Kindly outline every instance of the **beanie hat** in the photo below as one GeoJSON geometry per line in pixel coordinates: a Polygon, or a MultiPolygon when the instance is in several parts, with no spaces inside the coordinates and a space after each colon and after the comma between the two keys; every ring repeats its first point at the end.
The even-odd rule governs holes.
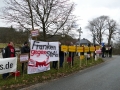
{"type": "Polygon", "coordinates": [[[24,45],[29,43],[27,42],[27,40],[25,43],[24,41],[24,45]]]}

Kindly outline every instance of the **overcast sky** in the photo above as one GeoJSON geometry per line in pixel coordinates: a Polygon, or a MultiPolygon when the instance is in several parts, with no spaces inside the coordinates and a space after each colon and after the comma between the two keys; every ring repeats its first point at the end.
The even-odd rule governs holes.
{"type": "MultiPolygon", "coordinates": [[[[90,36],[90,32],[84,28],[86,27],[84,26],[87,26],[89,20],[93,20],[91,19],[98,17],[102,15],[106,15],[110,17],[110,18],[116,20],[119,24],[120,22],[120,0],[71,0],[73,1],[77,4],[75,8],[74,14],[80,17],[81,21],[80,19],[78,23],[80,28],[81,26],[82,28],[83,33],[81,34],[81,38],[86,38],[90,40],[91,41],[92,41],[92,37],[90,36]]],[[[104,40],[103,42],[105,42],[104,40]]]]}
{"type": "MultiPolygon", "coordinates": [[[[89,20],[93,20],[91,19],[98,17],[102,15],[106,15],[110,17],[110,18],[116,20],[119,24],[120,22],[120,0],[73,0],[71,1],[75,2],[76,6],[74,12],[75,15],[79,17],[79,21],[78,22],[80,28],[81,26],[83,33],[81,34],[81,38],[85,38],[90,40],[91,42],[92,38],[90,35],[90,32],[84,28],[86,27],[84,26],[87,26],[89,20]]],[[[0,7],[3,6],[3,1],[5,0],[0,0],[0,7]]],[[[6,26],[0,19],[0,26],[4,26],[4,25],[6,26]]],[[[7,26],[9,26],[8,24],[7,26]]]]}

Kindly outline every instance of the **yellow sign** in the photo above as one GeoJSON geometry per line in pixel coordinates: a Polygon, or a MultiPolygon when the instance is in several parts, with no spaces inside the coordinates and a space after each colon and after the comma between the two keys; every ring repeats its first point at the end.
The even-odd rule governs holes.
{"type": "Polygon", "coordinates": [[[95,47],[93,46],[91,46],[90,49],[91,52],[94,52],[95,51],[95,47]]]}
{"type": "Polygon", "coordinates": [[[100,46],[96,46],[96,50],[99,50],[100,48],[100,46]]]}
{"type": "Polygon", "coordinates": [[[68,50],[68,46],[62,45],[61,46],[61,51],[67,52],[68,50]]]}
{"type": "Polygon", "coordinates": [[[84,55],[80,55],[80,60],[83,60],[84,59],[84,55]]]}
{"type": "Polygon", "coordinates": [[[77,52],[84,52],[83,49],[83,47],[77,46],[77,52]]]}
{"type": "Polygon", "coordinates": [[[69,46],[69,51],[71,52],[75,52],[76,51],[76,47],[74,46],[69,46]]]}
{"type": "Polygon", "coordinates": [[[84,52],[89,52],[89,47],[84,47],[84,52]]]}

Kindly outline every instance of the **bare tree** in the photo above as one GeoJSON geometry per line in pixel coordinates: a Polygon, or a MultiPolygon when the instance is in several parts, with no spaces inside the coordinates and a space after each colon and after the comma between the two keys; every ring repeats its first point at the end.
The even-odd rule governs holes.
{"type": "Polygon", "coordinates": [[[115,36],[118,32],[118,25],[116,21],[112,19],[108,19],[107,22],[107,29],[108,33],[106,33],[106,34],[108,38],[108,45],[112,44],[111,43],[111,39],[114,39],[115,36]]]}
{"type": "MultiPolygon", "coordinates": [[[[36,27],[39,27],[40,30],[43,31],[43,32],[44,41],[45,40],[50,37],[46,37],[47,32],[48,33],[52,33],[52,35],[54,35],[61,31],[62,33],[62,29],[68,21],[70,26],[70,23],[75,22],[74,18],[70,19],[70,18],[74,16],[72,16],[72,12],[74,8],[74,3],[71,3],[70,0],[7,0],[6,2],[6,6],[4,8],[2,12],[3,12],[2,19],[4,19],[11,23],[12,22],[13,22],[23,27],[28,30],[28,26],[29,27],[33,29],[36,27]]],[[[70,29],[73,27],[69,27],[70,29]]]]}
{"type": "Polygon", "coordinates": [[[101,44],[101,43],[103,39],[103,33],[104,35],[106,28],[107,30],[106,25],[107,27],[107,21],[109,17],[107,16],[102,16],[98,17],[94,19],[91,21],[89,21],[89,23],[87,27],[86,28],[90,30],[92,34],[92,35],[99,44],[101,44]]]}

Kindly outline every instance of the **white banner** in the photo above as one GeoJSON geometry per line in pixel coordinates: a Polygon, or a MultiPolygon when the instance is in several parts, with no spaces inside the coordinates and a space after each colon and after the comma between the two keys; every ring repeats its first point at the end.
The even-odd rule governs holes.
{"type": "Polygon", "coordinates": [[[17,57],[12,57],[14,58],[0,58],[0,74],[11,72],[16,72],[17,68],[17,57]]]}
{"type": "Polygon", "coordinates": [[[50,62],[53,61],[58,61],[59,59],[59,42],[44,42],[32,40],[31,41],[30,50],[31,48],[30,53],[30,59],[28,63],[28,74],[36,73],[45,71],[50,70],[50,62]]]}

